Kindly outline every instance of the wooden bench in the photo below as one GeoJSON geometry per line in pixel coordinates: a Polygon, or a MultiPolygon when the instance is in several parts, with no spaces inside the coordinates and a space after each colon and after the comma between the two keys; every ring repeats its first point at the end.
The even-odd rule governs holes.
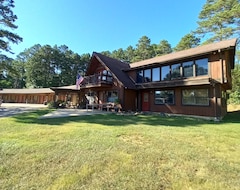
{"type": "Polygon", "coordinates": [[[108,102],[110,103],[106,103],[94,104],[96,103],[92,104],[86,104],[86,106],[87,112],[90,107],[93,112],[94,108],[98,109],[102,111],[104,109],[106,109],[108,111],[114,108],[114,103],[108,102]]]}

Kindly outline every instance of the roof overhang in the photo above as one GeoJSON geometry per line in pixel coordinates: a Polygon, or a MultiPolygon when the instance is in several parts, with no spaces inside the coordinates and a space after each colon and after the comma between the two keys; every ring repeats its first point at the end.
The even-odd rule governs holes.
{"type": "Polygon", "coordinates": [[[165,81],[158,82],[142,83],[136,84],[137,89],[148,89],[165,88],[172,88],[176,87],[191,86],[209,85],[212,85],[212,82],[210,78],[208,77],[203,77],[205,78],[197,79],[185,79],[181,80],[165,81]]]}
{"type": "MultiPolygon", "coordinates": [[[[189,49],[164,55],[145,60],[137,62],[130,64],[130,70],[133,70],[151,65],[151,66],[155,64],[163,64],[176,61],[176,62],[181,60],[188,59],[194,57],[207,55],[217,51],[220,51],[233,50],[234,53],[235,51],[237,40],[235,37],[234,39],[226,40],[210,44],[204,45],[189,49]]],[[[234,58],[235,52],[234,55],[232,55],[234,58]]]]}

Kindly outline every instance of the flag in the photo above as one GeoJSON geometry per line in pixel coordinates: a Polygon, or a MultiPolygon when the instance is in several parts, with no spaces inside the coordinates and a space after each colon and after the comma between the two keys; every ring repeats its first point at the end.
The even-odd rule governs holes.
{"type": "Polygon", "coordinates": [[[79,85],[80,85],[84,78],[79,74],[78,74],[76,78],[76,86],[77,90],[79,85]]]}

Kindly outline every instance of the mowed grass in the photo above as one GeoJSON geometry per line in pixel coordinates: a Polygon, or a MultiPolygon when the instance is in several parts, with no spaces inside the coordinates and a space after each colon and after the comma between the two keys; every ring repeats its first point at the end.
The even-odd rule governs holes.
{"type": "Polygon", "coordinates": [[[35,112],[24,114],[9,118],[0,119],[0,189],[82,189],[185,189],[233,190],[240,188],[240,112],[236,111],[228,114],[223,121],[219,122],[201,120],[182,117],[164,117],[157,115],[132,115],[124,116],[112,114],[40,120],[38,117],[49,111],[47,109],[35,112]]]}

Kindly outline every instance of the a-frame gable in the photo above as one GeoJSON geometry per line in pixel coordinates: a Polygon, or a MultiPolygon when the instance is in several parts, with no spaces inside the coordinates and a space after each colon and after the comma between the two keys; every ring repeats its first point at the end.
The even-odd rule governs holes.
{"type": "Polygon", "coordinates": [[[111,72],[113,76],[124,88],[135,89],[135,85],[134,83],[127,74],[124,70],[130,69],[129,64],[123,62],[116,59],[105,56],[99,53],[94,52],[91,59],[90,64],[87,70],[86,75],[91,75],[95,73],[100,66],[105,67],[103,68],[111,72]]]}

